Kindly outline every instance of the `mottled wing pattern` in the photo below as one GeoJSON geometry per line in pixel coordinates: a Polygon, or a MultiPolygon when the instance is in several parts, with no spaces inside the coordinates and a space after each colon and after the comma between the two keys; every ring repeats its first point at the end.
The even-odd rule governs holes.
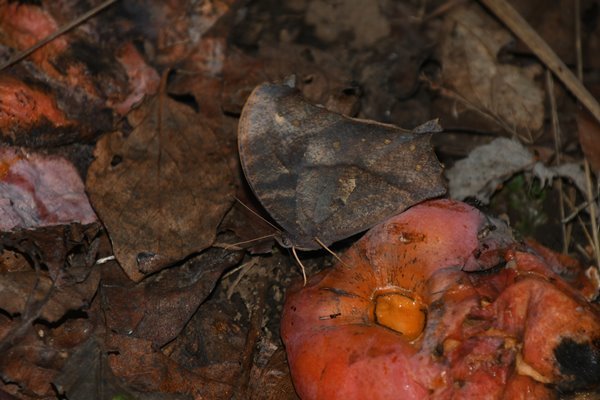
{"type": "Polygon", "coordinates": [[[239,151],[245,175],[254,192],[265,208],[286,233],[291,245],[299,249],[310,250],[319,248],[314,236],[327,245],[367,229],[418,202],[444,194],[446,190],[442,175],[442,168],[436,157],[430,144],[431,133],[441,130],[436,122],[429,122],[409,132],[391,125],[345,117],[309,103],[294,89],[283,85],[265,84],[255,89],[246,103],[240,120],[238,137],[239,151]]]}

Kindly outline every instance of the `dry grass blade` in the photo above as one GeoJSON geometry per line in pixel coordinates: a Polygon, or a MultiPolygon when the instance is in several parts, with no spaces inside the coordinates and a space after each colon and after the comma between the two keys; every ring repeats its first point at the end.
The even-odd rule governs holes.
{"type": "Polygon", "coordinates": [[[224,275],[223,275],[222,279],[225,279],[237,272],[241,271],[239,275],[236,278],[227,291],[227,299],[231,299],[232,296],[235,290],[243,278],[249,270],[258,264],[258,259],[254,258],[249,261],[235,268],[224,275]]]}
{"type": "Polygon", "coordinates": [[[587,191],[586,194],[589,207],[590,220],[592,232],[591,237],[591,243],[593,247],[594,255],[595,257],[596,267],[600,269],[600,240],[598,232],[597,215],[597,211],[596,204],[594,200],[594,195],[593,191],[595,190],[594,186],[592,182],[592,176],[588,160],[586,159],[584,162],[584,166],[585,170],[587,191]]]}
{"type": "MultiPolygon", "coordinates": [[[[596,199],[597,195],[593,192],[594,188],[592,184],[592,176],[589,162],[586,157],[584,161],[584,165],[586,180],[586,199],[589,206],[590,223],[592,231],[592,237],[590,242],[593,248],[594,255],[595,257],[596,267],[600,272],[600,243],[598,231],[596,199]]],[[[583,78],[583,59],[581,41],[580,0],[575,0],[574,10],[575,18],[575,43],[577,62],[577,75],[580,82],[583,78]]],[[[598,188],[596,179],[596,193],[598,188]]]]}
{"type": "MultiPolygon", "coordinates": [[[[554,83],[551,72],[546,69],[546,83],[548,95],[550,102],[552,126],[552,131],[554,140],[555,154],[555,164],[560,166],[561,158],[561,140],[556,101],[554,94],[554,83]]],[[[562,251],[565,255],[568,252],[571,234],[571,226],[561,221],[561,227],[563,243],[563,247],[562,251]]],[[[559,204],[560,220],[565,221],[565,195],[563,187],[563,183],[560,178],[557,182],[559,197],[559,204]]]]}
{"type": "Polygon", "coordinates": [[[37,50],[58,37],[79,25],[108,7],[119,0],[107,0],[87,12],[59,29],[44,39],[40,41],[31,47],[17,54],[0,66],[0,71],[1,71],[17,63],[33,53],[37,50]]]}

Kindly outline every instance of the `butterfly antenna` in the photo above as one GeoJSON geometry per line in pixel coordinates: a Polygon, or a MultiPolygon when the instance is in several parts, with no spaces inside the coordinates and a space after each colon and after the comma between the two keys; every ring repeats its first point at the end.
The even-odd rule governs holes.
{"type": "Polygon", "coordinates": [[[269,238],[271,238],[275,237],[275,234],[268,234],[270,235],[266,235],[259,237],[247,240],[234,243],[217,243],[213,244],[213,246],[218,247],[220,247],[226,250],[234,249],[235,250],[239,250],[241,245],[259,241],[269,238]]]}
{"type": "Polygon", "coordinates": [[[326,245],[319,239],[316,237],[312,238],[325,250],[328,252],[343,265],[349,268],[349,266],[334,252],[326,245]]]}
{"type": "Polygon", "coordinates": [[[301,268],[302,273],[304,282],[304,286],[306,286],[307,282],[307,278],[305,268],[298,256],[296,250],[294,246],[292,246],[291,249],[293,255],[296,261],[299,265],[301,268]]]}
{"type": "Polygon", "coordinates": [[[277,227],[271,223],[255,211],[245,204],[238,198],[235,196],[232,197],[241,205],[251,213],[264,222],[273,228],[276,232],[280,233],[282,231],[277,227]]]}

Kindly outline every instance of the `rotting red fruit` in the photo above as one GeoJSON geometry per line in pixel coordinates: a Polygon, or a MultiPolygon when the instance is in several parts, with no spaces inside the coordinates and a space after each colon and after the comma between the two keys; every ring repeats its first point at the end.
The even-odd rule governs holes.
{"type": "Polygon", "coordinates": [[[289,289],[282,319],[282,333],[296,390],[302,399],[543,399],[556,397],[558,390],[589,389],[600,383],[600,311],[581,295],[581,275],[573,286],[556,273],[556,260],[546,260],[551,252],[540,255],[530,248],[514,242],[506,228],[466,204],[449,200],[434,200],[420,204],[375,227],[344,254],[342,263],[311,278],[305,287],[299,284],[289,289]]]}

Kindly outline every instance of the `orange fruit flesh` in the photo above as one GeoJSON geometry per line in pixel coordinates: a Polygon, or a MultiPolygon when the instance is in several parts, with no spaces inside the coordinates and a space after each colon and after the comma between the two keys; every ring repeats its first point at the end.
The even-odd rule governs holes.
{"type": "Polygon", "coordinates": [[[411,341],[419,337],[424,329],[426,320],[426,314],[424,306],[421,302],[398,293],[382,294],[376,298],[375,311],[376,319],[377,323],[401,334],[406,340],[411,341]]]}

